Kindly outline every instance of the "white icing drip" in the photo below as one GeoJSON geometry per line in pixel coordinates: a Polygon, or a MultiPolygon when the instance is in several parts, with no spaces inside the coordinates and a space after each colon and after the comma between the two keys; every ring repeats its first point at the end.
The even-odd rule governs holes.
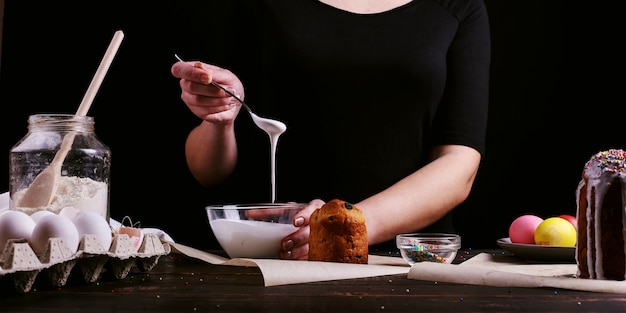
{"type": "MultiPolygon", "coordinates": [[[[581,180],[579,183],[577,188],[575,192],[576,198],[577,209],[576,214],[577,222],[581,219],[582,214],[585,214],[585,220],[588,220],[588,216],[586,214],[588,211],[588,207],[582,208],[581,210],[580,203],[580,192],[584,185],[584,180],[581,180]]],[[[580,244],[580,240],[577,239],[575,258],[577,264],[581,264],[580,254],[579,250],[581,250],[580,244]]],[[[579,265],[577,267],[577,276],[579,277],[582,275],[581,266],[579,265]]],[[[589,254],[586,254],[587,262],[586,264],[589,264],[589,254]]],[[[587,233],[587,238],[589,237],[587,233]]],[[[579,233],[577,230],[577,234],[579,233]]]]}
{"type": "MultiPolygon", "coordinates": [[[[603,201],[613,179],[619,179],[622,184],[621,197],[623,206],[626,202],[626,177],[624,172],[607,172],[597,166],[591,166],[585,168],[584,176],[587,181],[586,187],[586,191],[587,208],[577,208],[577,213],[579,216],[581,211],[585,212],[585,216],[588,222],[593,220],[594,224],[594,233],[592,237],[591,231],[587,227],[587,269],[592,279],[606,279],[602,265],[602,239],[600,233],[601,229],[600,222],[603,211],[598,208],[602,208],[603,201]],[[595,186],[595,215],[592,220],[590,207],[592,192],[595,186]],[[595,254],[592,254],[592,247],[596,246],[595,254]],[[595,263],[593,260],[595,255],[595,263]]],[[[622,225],[626,225],[626,206],[622,208],[622,225]]],[[[581,181],[576,192],[577,200],[580,196],[580,190],[585,184],[581,181]]],[[[622,236],[624,240],[626,250],[626,228],[622,228],[622,236]]]]}

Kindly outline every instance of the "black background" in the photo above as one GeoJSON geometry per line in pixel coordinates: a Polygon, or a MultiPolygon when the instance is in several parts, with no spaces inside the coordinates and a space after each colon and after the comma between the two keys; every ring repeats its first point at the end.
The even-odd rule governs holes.
{"type": "MultiPolygon", "coordinates": [[[[186,47],[187,58],[201,58],[210,63],[210,55],[192,55],[191,46],[203,50],[215,38],[209,32],[211,28],[220,30],[220,15],[214,15],[207,1],[165,1],[144,3],[131,1],[85,1],[71,4],[63,2],[6,0],[0,78],[1,137],[0,170],[0,192],[8,191],[8,155],[11,148],[26,132],[28,115],[38,113],[74,113],[115,31],[124,30],[125,38],[89,112],[95,118],[97,134],[113,153],[111,181],[111,215],[118,220],[126,216],[146,227],[158,227],[168,232],[175,240],[201,248],[216,248],[203,209],[212,200],[194,180],[186,167],[183,148],[187,132],[199,122],[180,100],[178,82],[169,72],[179,47],[186,47]]],[[[592,154],[604,149],[624,147],[623,124],[625,109],[623,98],[623,29],[610,8],[584,7],[569,1],[486,0],[491,22],[493,51],[487,151],[471,197],[456,211],[459,231],[466,247],[494,247],[497,238],[506,237],[509,223],[520,214],[531,213],[546,217],[562,214],[576,215],[575,192],[584,163],[592,154]]],[[[212,51],[219,53],[219,45],[212,51]]]]}

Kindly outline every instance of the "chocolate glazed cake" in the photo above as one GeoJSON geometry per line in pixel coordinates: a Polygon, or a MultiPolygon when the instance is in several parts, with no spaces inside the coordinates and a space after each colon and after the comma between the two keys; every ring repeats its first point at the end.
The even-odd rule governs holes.
{"type": "Polygon", "coordinates": [[[576,258],[578,269],[577,275],[581,278],[615,280],[626,280],[626,255],[625,250],[626,242],[625,213],[626,185],[625,151],[618,149],[611,149],[594,154],[585,165],[582,178],[577,189],[577,220],[578,226],[577,235],[576,258]]]}

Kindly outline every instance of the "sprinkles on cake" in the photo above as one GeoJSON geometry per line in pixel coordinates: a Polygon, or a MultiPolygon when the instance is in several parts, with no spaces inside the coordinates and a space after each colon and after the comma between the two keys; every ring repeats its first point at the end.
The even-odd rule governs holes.
{"type": "Polygon", "coordinates": [[[585,168],[589,168],[590,166],[594,165],[598,167],[604,172],[620,172],[626,169],[625,161],[626,163],[626,151],[619,149],[610,149],[608,150],[599,152],[592,156],[590,160],[586,163],[585,168]]]}

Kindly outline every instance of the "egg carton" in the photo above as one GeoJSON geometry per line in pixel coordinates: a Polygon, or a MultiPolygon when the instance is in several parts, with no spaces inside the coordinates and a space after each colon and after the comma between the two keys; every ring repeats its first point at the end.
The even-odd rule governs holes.
{"type": "Polygon", "coordinates": [[[138,250],[131,237],[126,234],[115,234],[108,251],[94,235],[85,235],[81,240],[77,252],[73,254],[61,238],[50,238],[45,251],[38,257],[25,239],[12,239],[7,242],[0,257],[0,280],[11,279],[16,292],[25,293],[29,292],[37,279],[45,279],[53,286],[60,287],[66,285],[71,274],[81,275],[83,280],[89,283],[98,281],[105,269],[109,270],[116,279],[123,279],[128,275],[133,265],[137,265],[140,270],[146,272],[150,270],[157,264],[160,257],[170,253],[171,247],[166,242],[162,242],[156,234],[146,233],[138,250]]]}

